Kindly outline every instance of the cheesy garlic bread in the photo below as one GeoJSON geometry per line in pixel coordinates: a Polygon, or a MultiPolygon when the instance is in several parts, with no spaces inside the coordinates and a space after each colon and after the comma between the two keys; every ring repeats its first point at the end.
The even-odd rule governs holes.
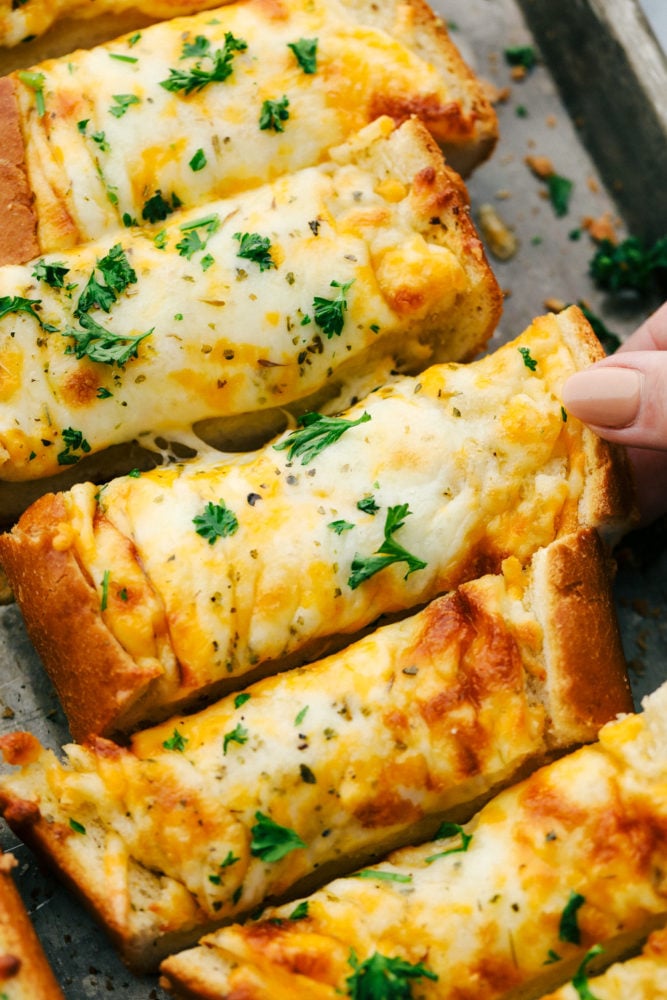
{"type": "Polygon", "coordinates": [[[109,446],[150,434],[177,434],[199,421],[279,408],[320,393],[330,397],[360,374],[372,388],[393,369],[416,369],[435,359],[463,360],[483,348],[498,318],[501,295],[469,216],[466,192],[458,176],[448,169],[427,130],[415,119],[395,130],[386,116],[332,152],[333,159],[234,197],[208,204],[205,212],[185,212],[158,232],[131,231],[26,265],[0,268],[0,480],[18,481],[52,475],[109,446]]]}
{"type": "Polygon", "coordinates": [[[0,997],[4,1000],[65,1000],[56,981],[12,877],[11,871],[17,864],[12,854],[1,854],[0,859],[0,997]]]}
{"type": "Polygon", "coordinates": [[[579,309],[539,318],[521,337],[474,363],[433,366],[418,377],[406,376],[379,388],[339,417],[305,414],[299,425],[256,452],[221,462],[217,455],[116,479],[100,489],[89,483],[38,500],[0,540],[0,556],[33,641],[56,686],[75,738],[117,732],[166,717],[202,695],[211,697],[253,678],[319,656],[328,642],[357,634],[381,615],[403,612],[486,572],[497,572],[508,554],[526,564],[536,549],[582,526],[599,527],[607,537],[617,537],[632,523],[633,501],[624,454],[566,415],[558,394],[566,376],[597,358],[601,349],[579,309]]]}
{"type": "Polygon", "coordinates": [[[386,996],[390,977],[397,996],[446,1000],[531,1000],[573,977],[592,948],[603,947],[586,968],[589,975],[641,941],[667,918],[667,839],[667,802],[664,792],[667,775],[667,686],[647,698],[644,712],[603,726],[599,741],[549,765],[492,799],[470,822],[457,830],[446,827],[435,842],[397,852],[359,876],[337,880],[300,902],[266,910],[259,921],[224,928],[204,938],[199,947],[167,959],[163,965],[165,984],[185,998],[292,1000],[295,996],[314,998],[386,996]]]}
{"type": "Polygon", "coordinates": [[[440,598],[412,618],[390,624],[325,660],[262,681],[193,715],[175,718],[135,735],[127,749],[103,739],[65,748],[65,765],[26,732],[2,737],[0,745],[11,762],[26,765],[18,775],[0,778],[0,801],[9,824],[57,868],[109,930],[130,966],[152,968],[167,952],[196,940],[206,926],[252,910],[268,899],[296,894],[381,856],[385,851],[432,836],[441,823],[467,820],[481,800],[557,751],[596,737],[600,725],[632,706],[612,604],[605,553],[593,528],[539,550],[530,568],[508,558],[502,575],[479,578],[440,598]]]}
{"type": "Polygon", "coordinates": [[[640,955],[616,963],[603,973],[589,978],[588,967],[598,949],[594,948],[585,958],[571,982],[540,1000],[581,1000],[582,996],[594,1000],[663,1000],[667,995],[667,929],[663,928],[652,933],[644,946],[640,955]]]}
{"type": "Polygon", "coordinates": [[[130,228],[159,224],[180,209],[193,209],[324,160],[327,151],[382,114],[400,123],[416,113],[427,125],[453,168],[465,174],[492,151],[497,135],[496,117],[481,87],[452,44],[442,23],[422,0],[391,0],[380,5],[366,0],[243,0],[211,13],[160,23],[98,47],[78,51],[0,80],[0,124],[17,142],[0,166],[0,208],[4,215],[18,205],[0,249],[0,263],[19,263],[130,228]]]}

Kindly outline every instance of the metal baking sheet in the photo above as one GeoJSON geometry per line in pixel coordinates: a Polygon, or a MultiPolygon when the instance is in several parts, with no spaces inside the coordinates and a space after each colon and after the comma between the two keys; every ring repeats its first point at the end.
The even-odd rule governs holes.
{"type": "MultiPolygon", "coordinates": [[[[572,109],[572,88],[562,88],[568,104],[562,102],[558,88],[570,63],[568,31],[549,39],[531,9],[529,30],[522,8],[553,7],[542,0],[434,0],[432,6],[448,22],[453,37],[474,69],[497,90],[501,140],[493,157],[468,183],[475,216],[483,204],[493,205],[520,243],[516,255],[508,261],[491,260],[506,295],[505,312],[490,349],[518,334],[531,320],[555,302],[585,302],[622,339],[647,315],[657,302],[613,304],[594,288],[587,273],[594,246],[585,232],[573,239],[585,218],[599,218],[608,213],[622,236],[629,226],[643,226],[640,208],[629,202],[627,185],[623,197],[599,148],[594,161],[585,144],[581,125],[572,109]],[[558,219],[545,195],[544,185],[531,173],[524,159],[531,155],[549,156],[556,171],[574,182],[568,214],[558,219]],[[502,53],[507,47],[536,44],[543,56],[522,81],[514,79],[502,53]]],[[[86,1000],[118,994],[130,1000],[165,1000],[156,977],[135,978],[123,967],[102,931],[51,874],[39,870],[29,851],[3,826],[0,843],[17,856],[17,882],[52,966],[69,1000],[86,1000]]],[[[667,677],[667,526],[664,521],[623,541],[617,553],[616,601],[636,704],[667,677]]],[[[17,607],[0,608],[0,733],[27,728],[54,749],[68,740],[67,727],[53,690],[27,640],[17,607]]],[[[633,0],[614,0],[604,6],[596,0],[564,0],[558,11],[559,24],[586,7],[627,14],[633,0]]],[[[641,180],[644,161],[641,142],[651,138],[635,126],[632,136],[631,168],[641,180]]],[[[667,232],[667,212],[653,205],[649,224],[667,232]]],[[[653,113],[650,92],[641,90],[647,118],[653,113]]],[[[654,42],[650,54],[659,75],[661,53],[654,42]]],[[[623,168],[615,165],[617,184],[627,182],[623,168]]],[[[628,137],[616,134],[616,146],[628,137]]]]}

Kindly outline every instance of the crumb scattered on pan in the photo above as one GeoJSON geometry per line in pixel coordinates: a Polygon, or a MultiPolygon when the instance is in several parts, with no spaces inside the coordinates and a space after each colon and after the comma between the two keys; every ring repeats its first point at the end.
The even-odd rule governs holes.
{"type": "Polygon", "coordinates": [[[516,253],[518,249],[518,240],[515,234],[509,226],[502,218],[495,207],[491,204],[485,203],[479,207],[479,224],[481,233],[486,245],[493,256],[502,261],[510,260],[516,253]]]}

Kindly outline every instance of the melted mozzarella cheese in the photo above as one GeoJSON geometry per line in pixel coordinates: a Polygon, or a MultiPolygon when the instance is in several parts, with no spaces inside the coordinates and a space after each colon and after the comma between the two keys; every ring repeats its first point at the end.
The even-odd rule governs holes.
{"type": "Polygon", "coordinates": [[[30,181],[35,197],[39,241],[43,252],[57,251],[151,217],[149,202],[159,191],[170,206],[174,198],[188,209],[321,161],[328,150],[384,112],[401,120],[419,112],[444,142],[449,134],[454,148],[479,131],[483,113],[493,116],[465,67],[449,54],[441,66],[412,48],[415,29],[386,15],[361,13],[334,0],[283,0],[278,4],[262,2],[234,4],[219,11],[166,22],[101,46],[38,65],[47,115],[38,115],[33,85],[16,75],[30,181]],[[223,52],[227,36],[246,47],[229,52],[229,75],[188,92],[167,90],[162,84],[174,73],[210,72],[215,65],[210,53],[223,52]],[[317,41],[316,72],[305,72],[290,46],[305,40],[317,41]],[[285,117],[268,126],[261,121],[266,102],[287,102],[285,117]],[[387,31],[367,23],[371,16],[387,24],[387,31]]]}
{"type": "MultiPolygon", "coordinates": [[[[322,390],[335,396],[342,378],[423,364],[437,343],[442,357],[462,357],[485,342],[495,319],[496,284],[463,213],[449,228],[431,222],[412,179],[432,160],[432,150],[423,145],[424,129],[412,122],[393,132],[389,119],[381,119],[329,162],[205,207],[207,212],[187,212],[158,231],[129,231],[41,261],[67,268],[60,285],[37,278],[34,264],[0,268],[0,339],[0,479],[30,479],[52,474],[114,443],[185,429],[207,418],[244,414],[286,405],[322,390]],[[103,261],[120,251],[134,275],[101,309],[97,299],[81,318],[79,298],[91,278],[106,287],[103,261]],[[94,340],[101,344],[107,335],[122,347],[138,337],[135,355],[124,363],[77,357],[77,337],[85,339],[89,317],[95,323],[94,340]],[[266,259],[244,255],[245,235],[264,241],[266,259]],[[317,313],[318,300],[330,303],[341,324],[335,328],[317,313]],[[404,248],[412,263],[402,272],[393,258],[404,248]],[[482,306],[467,328],[466,307],[471,300],[482,306]]],[[[456,197],[456,188],[443,173],[433,187],[456,197]]]]}

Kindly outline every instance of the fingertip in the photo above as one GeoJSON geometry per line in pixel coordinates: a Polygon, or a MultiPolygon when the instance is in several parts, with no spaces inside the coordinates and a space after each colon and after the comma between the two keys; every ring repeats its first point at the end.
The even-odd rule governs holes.
{"type": "Polygon", "coordinates": [[[562,387],[562,401],[567,411],[584,422],[603,428],[617,429],[630,426],[637,418],[641,404],[642,374],[633,368],[607,366],[593,366],[569,377],[562,387]]]}

